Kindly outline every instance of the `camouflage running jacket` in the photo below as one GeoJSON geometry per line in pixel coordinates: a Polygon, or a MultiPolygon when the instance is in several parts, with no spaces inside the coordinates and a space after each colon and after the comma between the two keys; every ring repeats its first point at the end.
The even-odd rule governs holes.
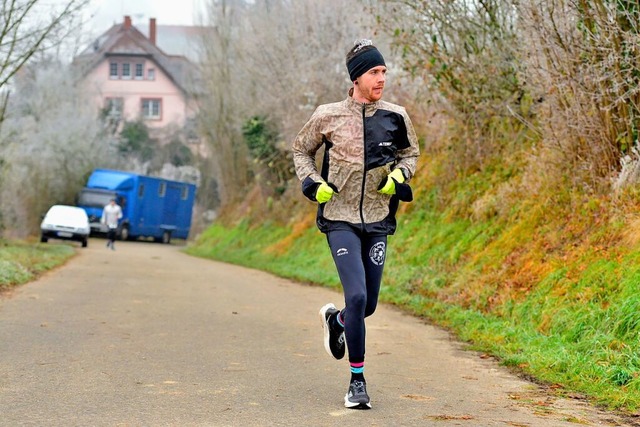
{"type": "Polygon", "coordinates": [[[354,227],[364,233],[386,235],[395,233],[396,223],[395,217],[399,200],[408,201],[412,199],[410,188],[406,182],[414,175],[419,149],[417,138],[409,117],[403,107],[383,101],[367,104],[362,104],[349,97],[343,101],[319,106],[294,140],[292,148],[296,173],[302,184],[302,191],[310,200],[315,201],[315,193],[321,181],[327,182],[336,192],[329,201],[318,206],[317,223],[319,229],[323,232],[354,227]],[[391,171],[400,167],[406,180],[404,184],[396,184],[396,194],[392,196],[379,193],[378,189],[391,171]],[[325,147],[320,172],[316,164],[316,154],[321,147],[325,147]]]}

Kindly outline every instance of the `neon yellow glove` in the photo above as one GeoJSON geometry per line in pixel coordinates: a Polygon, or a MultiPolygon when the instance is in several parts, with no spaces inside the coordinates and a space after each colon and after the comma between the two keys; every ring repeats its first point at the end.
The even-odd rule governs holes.
{"type": "Polygon", "coordinates": [[[323,182],[321,182],[316,191],[315,197],[319,204],[320,203],[325,203],[327,202],[333,197],[334,191],[327,183],[323,182]]]}
{"type": "Polygon", "coordinates": [[[394,195],[396,192],[395,183],[404,183],[405,179],[401,169],[400,168],[396,168],[388,174],[385,181],[383,186],[378,191],[379,193],[389,195],[394,195]]]}

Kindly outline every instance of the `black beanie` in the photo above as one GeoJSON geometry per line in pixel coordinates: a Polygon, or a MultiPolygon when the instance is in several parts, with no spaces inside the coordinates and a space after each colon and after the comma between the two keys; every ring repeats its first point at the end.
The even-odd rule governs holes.
{"type": "Polygon", "coordinates": [[[355,81],[360,76],[372,68],[379,66],[386,66],[383,56],[375,47],[363,51],[350,59],[347,65],[348,70],[351,81],[355,81]]]}

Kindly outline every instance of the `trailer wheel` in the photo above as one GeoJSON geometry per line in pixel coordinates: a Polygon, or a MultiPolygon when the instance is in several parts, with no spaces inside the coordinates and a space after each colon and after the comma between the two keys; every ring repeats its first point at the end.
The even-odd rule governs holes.
{"type": "Polygon", "coordinates": [[[124,241],[129,240],[130,236],[128,227],[127,226],[123,226],[120,231],[120,239],[124,241]]]}
{"type": "Polygon", "coordinates": [[[162,243],[167,244],[169,244],[171,241],[171,232],[166,230],[163,233],[162,239],[162,243]]]}

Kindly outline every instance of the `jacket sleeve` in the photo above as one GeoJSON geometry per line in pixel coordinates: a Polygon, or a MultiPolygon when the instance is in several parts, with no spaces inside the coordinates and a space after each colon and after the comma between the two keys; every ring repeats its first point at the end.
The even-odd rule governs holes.
{"type": "Polygon", "coordinates": [[[402,114],[405,122],[407,137],[409,143],[409,147],[397,151],[397,162],[395,168],[399,167],[403,169],[407,180],[411,178],[415,173],[417,163],[417,159],[420,153],[419,142],[411,121],[405,110],[403,109],[402,114]]]}
{"type": "Polygon", "coordinates": [[[321,118],[317,109],[312,116],[297,135],[292,145],[292,152],[295,169],[297,176],[301,182],[304,195],[315,202],[315,191],[318,186],[318,182],[323,180],[317,168],[316,161],[316,154],[323,143],[323,136],[321,132],[321,118]]]}

